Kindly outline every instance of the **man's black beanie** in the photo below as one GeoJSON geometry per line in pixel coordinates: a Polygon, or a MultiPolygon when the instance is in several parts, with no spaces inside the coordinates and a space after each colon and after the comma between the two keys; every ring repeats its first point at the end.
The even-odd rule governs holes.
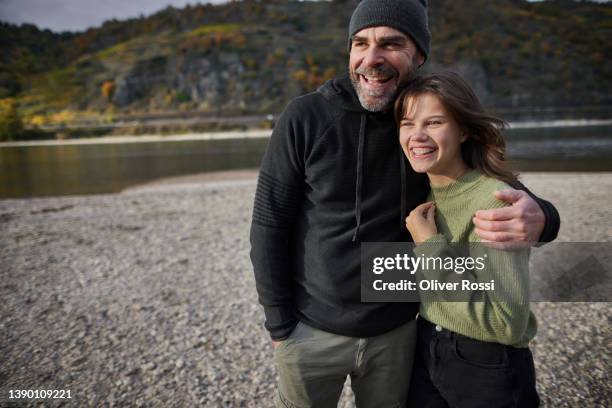
{"type": "Polygon", "coordinates": [[[377,26],[387,26],[398,30],[410,36],[423,54],[424,58],[427,59],[430,49],[431,36],[428,25],[427,10],[427,0],[363,0],[358,5],[352,15],[349,26],[348,46],[349,52],[351,48],[351,40],[354,35],[362,29],[377,26]]]}

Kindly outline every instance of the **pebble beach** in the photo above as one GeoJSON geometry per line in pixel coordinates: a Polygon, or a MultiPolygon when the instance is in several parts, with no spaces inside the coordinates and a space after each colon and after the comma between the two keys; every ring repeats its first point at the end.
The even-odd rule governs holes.
{"type": "MultiPolygon", "coordinates": [[[[179,177],[132,188],[117,194],[0,200],[0,406],[39,406],[41,402],[7,402],[8,389],[46,389],[71,390],[72,400],[43,401],[44,406],[271,407],[276,380],[271,343],[263,327],[264,315],[259,306],[250,262],[248,236],[256,179],[255,170],[179,177]]],[[[612,407],[611,303],[535,303],[531,306],[539,322],[539,333],[532,344],[540,396],[544,407],[612,407]]],[[[521,179],[533,192],[553,202],[561,214],[562,225],[558,242],[611,242],[612,234],[612,173],[525,173],[521,179]]],[[[351,392],[346,388],[339,406],[353,407],[351,392]]]]}

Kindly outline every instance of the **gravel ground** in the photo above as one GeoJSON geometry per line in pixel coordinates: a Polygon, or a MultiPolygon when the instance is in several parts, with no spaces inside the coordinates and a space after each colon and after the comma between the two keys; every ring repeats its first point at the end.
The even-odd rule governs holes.
{"type": "MultiPolygon", "coordinates": [[[[5,404],[9,389],[71,389],[74,406],[162,406],[269,407],[276,380],[271,347],[263,327],[263,312],[258,306],[248,254],[248,231],[255,184],[253,180],[206,179],[206,183],[193,177],[131,189],[122,194],[0,201],[0,399],[0,405],[5,404]]],[[[612,405],[610,346],[611,342],[610,303],[537,303],[533,306],[541,327],[533,345],[540,392],[544,407],[606,407],[612,405]]],[[[561,241],[612,241],[612,173],[584,174],[556,174],[532,173],[523,178],[528,186],[556,204],[562,215],[561,241]]],[[[341,406],[352,407],[350,391],[346,391],[341,406]]]]}

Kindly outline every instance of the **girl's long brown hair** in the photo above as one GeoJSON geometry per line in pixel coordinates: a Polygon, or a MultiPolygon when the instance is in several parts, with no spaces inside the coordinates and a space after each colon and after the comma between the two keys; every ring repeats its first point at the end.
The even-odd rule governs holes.
{"type": "Polygon", "coordinates": [[[404,116],[411,98],[429,93],[437,96],[447,111],[468,136],[461,146],[462,157],[466,164],[471,168],[479,170],[486,175],[503,181],[511,185],[517,185],[517,176],[509,167],[505,157],[505,142],[501,133],[507,126],[506,122],[486,112],[468,83],[459,75],[452,72],[442,72],[414,78],[400,93],[395,103],[395,118],[398,126],[404,116]]]}

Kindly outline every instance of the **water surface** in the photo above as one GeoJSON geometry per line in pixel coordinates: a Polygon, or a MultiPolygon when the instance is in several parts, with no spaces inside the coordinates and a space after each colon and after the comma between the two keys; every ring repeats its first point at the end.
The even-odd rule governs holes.
{"type": "MultiPolygon", "coordinates": [[[[268,142],[268,138],[239,138],[211,140],[152,141],[131,143],[69,144],[50,145],[0,146],[0,198],[9,198],[66,195],[106,193],[117,192],[125,188],[161,178],[195,173],[258,167],[268,142]]],[[[612,171],[612,126],[590,126],[586,127],[515,129],[507,132],[506,138],[508,155],[519,171],[612,171]]]]}

